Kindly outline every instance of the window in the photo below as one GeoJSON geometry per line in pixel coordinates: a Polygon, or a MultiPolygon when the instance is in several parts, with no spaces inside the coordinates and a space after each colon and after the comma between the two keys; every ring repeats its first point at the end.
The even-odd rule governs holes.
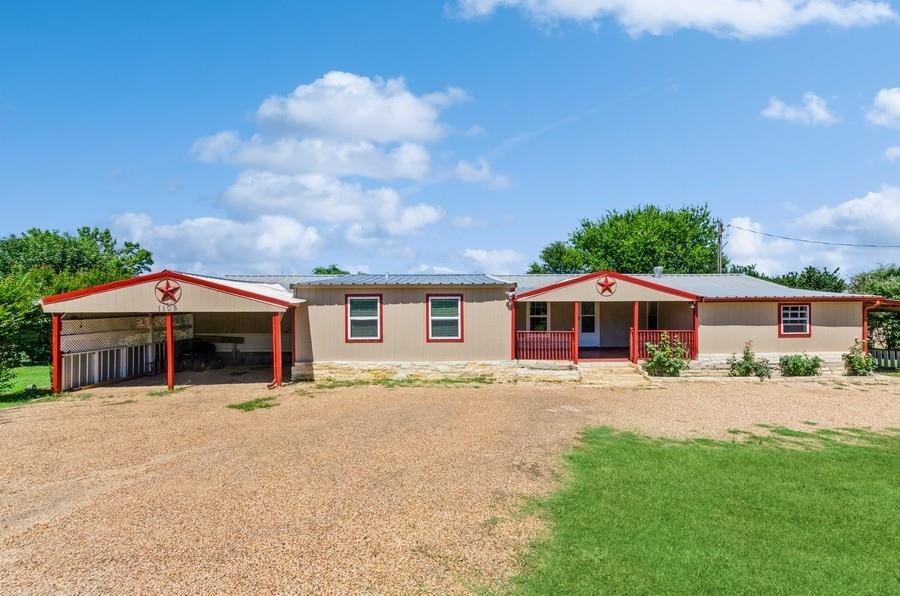
{"type": "Polygon", "coordinates": [[[427,295],[427,342],[463,342],[463,297],[459,295],[427,295]]]}
{"type": "Polygon", "coordinates": [[[811,337],[810,304],[806,304],[779,304],[779,337],[811,337]]]}
{"type": "Polygon", "coordinates": [[[527,323],[529,331],[549,331],[549,308],[547,302],[528,302],[528,314],[527,323]]]}
{"type": "Polygon", "coordinates": [[[596,306],[594,302],[582,302],[580,308],[580,332],[586,334],[593,334],[596,330],[596,325],[595,310],[596,306]]]}
{"type": "Polygon", "coordinates": [[[646,330],[659,330],[659,302],[647,302],[646,330]]]}
{"type": "Polygon", "coordinates": [[[346,342],[382,342],[382,295],[375,295],[357,296],[347,295],[345,299],[346,317],[346,342]]]}

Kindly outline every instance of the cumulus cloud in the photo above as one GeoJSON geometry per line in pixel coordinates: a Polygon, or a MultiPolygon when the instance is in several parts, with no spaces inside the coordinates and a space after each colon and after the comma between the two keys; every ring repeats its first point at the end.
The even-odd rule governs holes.
{"type": "Polygon", "coordinates": [[[486,17],[501,8],[512,7],[519,9],[538,22],[551,22],[566,20],[592,23],[604,18],[613,18],[632,35],[651,34],[658,35],[681,29],[693,29],[736,38],[750,38],[782,35],[803,26],[821,24],[846,28],[867,26],[896,19],[897,15],[887,2],[864,0],[578,0],[457,0],[455,13],[464,18],[486,17]]]}
{"type": "Polygon", "coordinates": [[[314,257],[322,241],[319,231],[292,218],[281,215],[262,215],[247,220],[213,217],[188,218],[173,224],[160,224],[144,213],[124,213],[113,217],[113,227],[125,236],[150,248],[158,265],[188,266],[200,271],[221,266],[240,268],[256,268],[262,264],[281,263],[297,259],[305,260],[314,257]]]}
{"type": "Polygon", "coordinates": [[[771,97],[768,104],[761,114],[765,118],[785,121],[798,124],[809,125],[828,126],[837,122],[838,118],[829,108],[826,101],[814,93],[809,92],[803,95],[802,105],[788,105],[776,97],[771,97]]]}
{"type": "Polygon", "coordinates": [[[448,274],[459,273],[459,271],[449,267],[443,266],[425,264],[421,264],[409,269],[409,273],[422,274],[448,274]]]}
{"type": "Polygon", "coordinates": [[[451,223],[453,226],[462,229],[467,229],[484,227],[488,224],[485,220],[466,215],[460,216],[454,217],[451,223]]]}
{"type": "Polygon", "coordinates": [[[257,116],[261,122],[298,129],[314,135],[380,142],[423,141],[435,140],[445,134],[445,127],[438,120],[440,110],[465,99],[466,95],[463,90],[451,87],[444,91],[418,96],[411,92],[402,78],[383,79],[367,77],[345,72],[332,71],[311,83],[299,86],[289,95],[272,95],[258,107],[257,116]]]}
{"type": "MultiPolygon", "coordinates": [[[[730,222],[726,253],[736,264],[757,264],[762,272],[773,274],[799,269],[808,265],[838,267],[847,275],[865,269],[879,262],[900,262],[900,249],[877,249],[802,243],[767,237],[737,229],[742,228],[758,232],[768,232],[762,224],[747,217],[735,217],[730,222]]],[[[789,236],[836,243],[861,244],[900,245],[900,187],[886,186],[877,191],[834,205],[822,206],[788,223],[789,236]]]]}
{"type": "Polygon", "coordinates": [[[494,173],[488,161],[484,158],[479,158],[475,164],[461,159],[456,166],[456,174],[459,179],[468,182],[481,182],[493,188],[505,188],[510,184],[506,177],[494,173]]]}
{"type": "Polygon", "coordinates": [[[492,250],[478,249],[465,249],[459,254],[463,257],[474,264],[477,268],[478,272],[489,273],[504,274],[520,272],[524,269],[525,260],[525,256],[521,253],[512,249],[496,249],[492,250]]]}
{"type": "Polygon", "coordinates": [[[894,162],[900,160],[900,146],[892,146],[885,149],[884,154],[885,159],[889,161],[894,162]]]}
{"type": "Polygon", "coordinates": [[[877,125],[893,128],[900,128],[900,87],[882,89],[876,95],[872,105],[866,114],[869,121],[877,125]]]}

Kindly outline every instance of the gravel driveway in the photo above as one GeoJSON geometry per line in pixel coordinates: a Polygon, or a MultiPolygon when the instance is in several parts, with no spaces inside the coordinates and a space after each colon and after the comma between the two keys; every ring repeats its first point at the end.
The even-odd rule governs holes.
{"type": "Polygon", "coordinates": [[[514,570],[516,553],[542,530],[539,521],[521,513],[524,499],[557,487],[560,457],[586,425],[606,424],[663,436],[728,436],[728,428],[752,428],[758,423],[831,426],[900,427],[900,382],[866,385],[824,380],[817,383],[684,383],[657,389],[608,390],[558,386],[481,386],[390,389],[371,387],[319,390],[297,385],[267,392],[260,384],[196,386],[170,396],[151,396],[148,387],[116,386],[0,412],[0,592],[98,592],[462,592],[493,585],[514,570]],[[225,407],[227,403],[275,395],[279,406],[245,413],[225,407]]]}

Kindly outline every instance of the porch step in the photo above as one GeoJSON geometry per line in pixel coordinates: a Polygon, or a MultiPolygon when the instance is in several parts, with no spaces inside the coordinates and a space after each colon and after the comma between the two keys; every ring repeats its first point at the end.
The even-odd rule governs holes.
{"type": "Polygon", "coordinates": [[[587,362],[577,364],[581,375],[581,384],[589,386],[612,387],[631,387],[650,386],[650,381],[637,366],[629,362],[587,362]]]}

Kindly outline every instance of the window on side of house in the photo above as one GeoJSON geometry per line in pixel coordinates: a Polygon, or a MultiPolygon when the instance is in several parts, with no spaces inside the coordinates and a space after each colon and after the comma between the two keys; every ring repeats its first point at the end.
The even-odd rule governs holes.
{"type": "Polygon", "coordinates": [[[549,306],[547,302],[528,302],[528,317],[527,319],[529,331],[549,331],[549,306]]]}
{"type": "Polygon", "coordinates": [[[382,319],[381,296],[376,295],[360,296],[347,295],[346,300],[347,311],[346,328],[346,340],[350,342],[357,341],[363,342],[382,341],[382,319]]]}
{"type": "Polygon", "coordinates": [[[454,341],[459,342],[463,341],[463,297],[459,295],[432,295],[427,297],[427,317],[428,321],[427,340],[436,342],[445,341],[454,341]]]}
{"type": "Polygon", "coordinates": [[[779,304],[779,335],[784,336],[803,336],[807,337],[811,335],[810,304],[779,304]]]}
{"type": "Polygon", "coordinates": [[[580,308],[580,329],[581,333],[590,334],[595,333],[596,329],[596,304],[593,302],[582,302],[580,308]]]}

